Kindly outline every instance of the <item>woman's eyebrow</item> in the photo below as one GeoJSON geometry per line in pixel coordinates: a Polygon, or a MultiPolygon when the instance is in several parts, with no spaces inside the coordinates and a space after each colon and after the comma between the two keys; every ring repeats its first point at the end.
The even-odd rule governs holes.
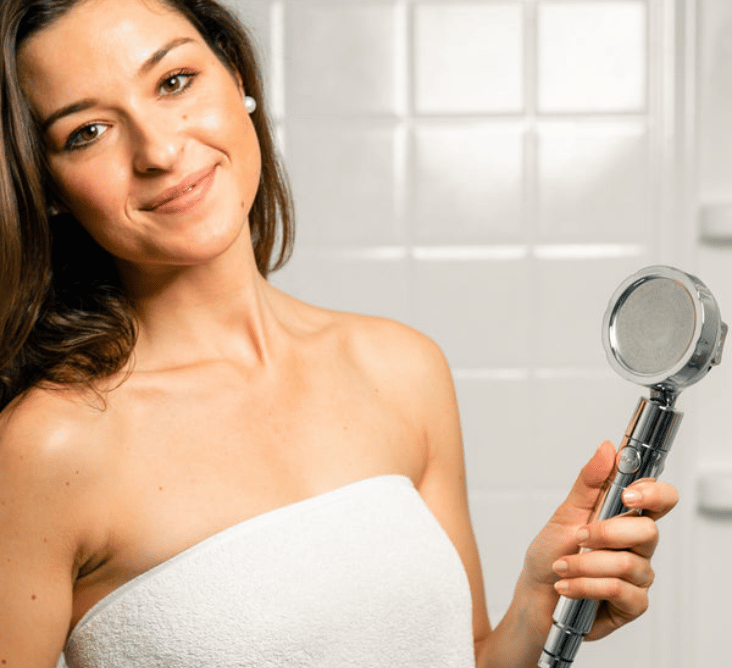
{"type": "Polygon", "coordinates": [[[180,37],[182,38],[177,38],[168,43],[156,52],[142,64],[138,71],[138,76],[145,74],[164,58],[170,51],[180,46],[195,41],[189,37],[180,37]]]}
{"type": "Polygon", "coordinates": [[[52,124],[64,117],[82,111],[95,105],[97,100],[90,99],[86,99],[71,104],[58,110],[49,116],[41,125],[42,132],[45,133],[52,124]]]}
{"type": "MultiPolygon", "coordinates": [[[[138,76],[142,76],[148,72],[158,63],[171,51],[179,46],[195,41],[191,38],[187,37],[181,37],[171,41],[151,55],[140,67],[138,71],[138,76]]],[[[41,130],[45,133],[51,125],[63,117],[82,111],[95,105],[96,101],[92,99],[86,99],[72,103],[62,108],[51,114],[41,125],[41,130]]]]}

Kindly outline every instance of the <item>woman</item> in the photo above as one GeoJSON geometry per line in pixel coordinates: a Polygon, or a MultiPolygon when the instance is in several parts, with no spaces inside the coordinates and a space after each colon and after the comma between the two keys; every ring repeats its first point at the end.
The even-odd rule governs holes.
{"type": "Polygon", "coordinates": [[[588,524],[590,512],[613,465],[614,449],[606,442],[585,467],[569,496],[530,547],[510,610],[494,630],[487,616],[478,556],[469,519],[457,409],[447,363],[432,341],[395,322],[317,309],[281,293],[266,281],[267,272],[285,262],[292,238],[287,190],[274,156],[257,70],[246,35],[231,16],[211,0],[4,0],[2,11],[3,72],[2,247],[0,470],[0,666],[52,667],[64,647],[71,668],[124,665],[466,666],[535,666],[558,594],[605,599],[590,637],[600,638],[644,611],[653,574],[649,563],[658,539],[654,521],[674,506],[677,492],[667,484],[642,480],[626,493],[625,502],[647,514],[588,524]]]}

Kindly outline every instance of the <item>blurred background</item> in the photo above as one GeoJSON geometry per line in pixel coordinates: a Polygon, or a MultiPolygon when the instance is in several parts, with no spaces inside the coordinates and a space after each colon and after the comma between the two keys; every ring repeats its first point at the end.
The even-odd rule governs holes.
{"type": "MultiPolygon", "coordinates": [[[[605,362],[599,329],[609,296],[627,275],[648,264],[671,264],[700,277],[718,298],[724,319],[732,325],[732,108],[732,1],[720,0],[226,0],[254,31],[262,51],[276,123],[295,194],[299,225],[294,258],[272,281],[287,291],[321,306],[393,317],[429,334],[442,346],[453,368],[463,423],[472,514],[483,562],[490,613],[495,624],[507,608],[527,544],[564,496],[580,468],[604,438],[618,443],[642,390],[615,375],[605,362]]],[[[578,666],[640,668],[697,668],[727,665],[728,600],[732,594],[732,507],[725,493],[711,494],[716,485],[732,487],[732,358],[682,395],[678,407],[687,414],[663,476],[679,487],[683,501],[663,523],[650,611],[642,619],[604,642],[585,644],[577,659],[578,666]]]]}

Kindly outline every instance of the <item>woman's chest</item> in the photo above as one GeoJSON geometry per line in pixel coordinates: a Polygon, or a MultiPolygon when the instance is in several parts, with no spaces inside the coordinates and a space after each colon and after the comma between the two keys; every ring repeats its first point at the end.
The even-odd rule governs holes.
{"type": "Polygon", "coordinates": [[[418,483],[426,463],[420,433],[398,406],[334,380],[331,386],[302,391],[252,392],[248,388],[206,392],[201,388],[187,396],[169,397],[153,394],[127,407],[127,413],[106,438],[115,438],[115,458],[95,496],[100,526],[94,533],[99,543],[91,549],[99,565],[76,582],[73,617],[74,624],[98,601],[124,583],[216,533],[248,519],[356,481],[385,474],[401,474],[418,483]]]}

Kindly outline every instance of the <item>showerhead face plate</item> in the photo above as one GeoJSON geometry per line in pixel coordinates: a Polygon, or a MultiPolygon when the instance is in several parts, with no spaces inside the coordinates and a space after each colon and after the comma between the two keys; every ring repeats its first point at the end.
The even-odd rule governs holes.
{"type": "Polygon", "coordinates": [[[618,306],[614,315],[615,339],[618,356],[625,366],[642,374],[658,374],[672,368],[681,361],[694,342],[696,311],[693,299],[685,287],[676,281],[664,278],[652,278],[638,284],[618,306]]]}
{"type": "Polygon", "coordinates": [[[726,327],[722,322],[716,301],[703,283],[694,277],[671,267],[654,266],[643,269],[627,279],[619,286],[610,300],[603,323],[603,342],[609,363],[621,376],[638,384],[674,394],[700,379],[720,358],[726,327]]]}

